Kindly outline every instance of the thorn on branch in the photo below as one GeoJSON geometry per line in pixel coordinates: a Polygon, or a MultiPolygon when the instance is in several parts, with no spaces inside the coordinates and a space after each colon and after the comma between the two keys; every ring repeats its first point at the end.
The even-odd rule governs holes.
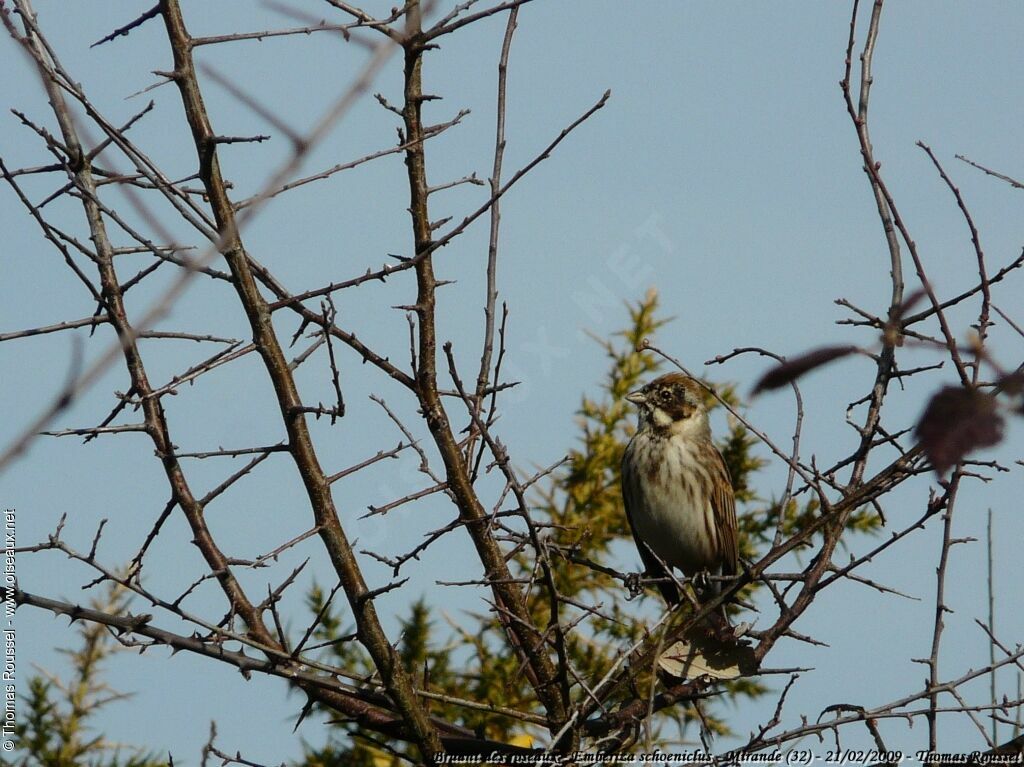
{"type": "Polygon", "coordinates": [[[91,547],[86,559],[87,562],[92,562],[94,561],[99,541],[103,530],[108,521],[108,518],[102,518],[100,522],[91,545],[91,547]]]}
{"type": "Polygon", "coordinates": [[[388,102],[384,96],[380,93],[373,94],[376,101],[385,109],[401,117],[403,116],[402,111],[388,102]]]}
{"type": "Polygon", "coordinates": [[[91,45],[90,48],[94,48],[108,42],[112,41],[121,36],[126,36],[134,29],[160,14],[160,5],[158,3],[135,19],[127,24],[114,30],[114,31],[91,45]]]}
{"type": "Polygon", "coordinates": [[[261,143],[265,141],[270,140],[271,136],[264,134],[248,137],[242,136],[213,136],[208,140],[214,144],[252,143],[261,143]]]}
{"type": "Polygon", "coordinates": [[[330,409],[331,425],[335,424],[337,419],[345,415],[345,404],[340,383],[340,376],[338,368],[331,334],[328,332],[328,328],[334,325],[337,317],[337,310],[329,293],[321,304],[321,308],[324,324],[323,337],[327,345],[331,375],[331,381],[336,397],[336,404],[330,409]]]}
{"type": "Polygon", "coordinates": [[[358,597],[356,601],[360,606],[366,603],[374,600],[378,597],[389,592],[397,589],[404,585],[410,579],[407,577],[378,588],[366,592],[358,597]]]}

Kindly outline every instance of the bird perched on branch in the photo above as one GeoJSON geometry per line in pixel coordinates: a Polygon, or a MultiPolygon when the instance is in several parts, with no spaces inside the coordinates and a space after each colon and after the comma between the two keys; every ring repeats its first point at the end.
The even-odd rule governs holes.
{"type": "MultiPolygon", "coordinates": [[[[668,570],[675,567],[688,576],[736,574],[738,557],[737,526],[733,486],[725,461],[713,442],[701,385],[686,375],[671,372],[654,380],[625,398],[639,408],[638,428],[624,452],[622,467],[622,492],[627,518],[648,576],[661,579],[657,584],[670,607],[680,602],[680,593],[668,570]]],[[[720,582],[711,582],[703,594],[713,596],[720,592],[720,582]]]]}

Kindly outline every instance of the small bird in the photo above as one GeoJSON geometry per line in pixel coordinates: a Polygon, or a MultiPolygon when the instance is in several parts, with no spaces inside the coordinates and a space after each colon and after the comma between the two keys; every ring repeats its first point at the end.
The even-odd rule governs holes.
{"type": "MultiPolygon", "coordinates": [[[[654,380],[625,398],[639,409],[638,428],[624,452],[622,464],[622,494],[627,518],[648,576],[663,579],[657,584],[670,607],[680,602],[680,593],[666,568],[677,568],[689,577],[701,574],[736,575],[738,551],[734,493],[729,472],[720,452],[713,443],[707,410],[703,402],[702,387],[694,379],[679,373],[670,373],[654,380]]],[[[720,584],[714,581],[704,593],[719,594],[720,584]]]]}

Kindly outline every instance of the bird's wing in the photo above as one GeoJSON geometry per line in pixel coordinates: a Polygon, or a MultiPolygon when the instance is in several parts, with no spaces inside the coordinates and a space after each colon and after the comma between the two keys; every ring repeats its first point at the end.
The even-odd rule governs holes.
{"type": "Polygon", "coordinates": [[[628,448],[621,466],[622,482],[622,495],[624,508],[631,533],[648,577],[659,579],[657,585],[667,603],[671,605],[679,604],[681,597],[669,571],[655,556],[647,545],[643,543],[638,535],[633,519],[632,509],[644,501],[640,498],[639,484],[635,475],[629,467],[628,452],[628,448]]]}
{"type": "Polygon", "coordinates": [[[723,575],[733,575],[737,573],[738,557],[738,526],[736,517],[734,492],[728,467],[719,451],[714,448],[715,489],[711,500],[713,513],[719,533],[719,544],[723,575]]]}

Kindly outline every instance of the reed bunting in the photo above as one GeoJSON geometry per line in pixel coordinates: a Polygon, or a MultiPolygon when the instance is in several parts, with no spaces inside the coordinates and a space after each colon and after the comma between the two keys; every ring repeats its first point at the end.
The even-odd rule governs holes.
{"type": "MultiPolygon", "coordinates": [[[[721,454],[712,442],[710,426],[700,384],[679,372],[661,376],[625,398],[639,408],[638,428],[624,452],[622,467],[622,492],[627,518],[648,576],[661,579],[657,585],[670,606],[679,603],[680,593],[667,568],[677,568],[690,577],[703,573],[733,575],[737,572],[738,548],[734,494],[729,472],[721,454]]],[[[720,592],[720,583],[714,581],[704,592],[713,596],[720,592]]]]}

